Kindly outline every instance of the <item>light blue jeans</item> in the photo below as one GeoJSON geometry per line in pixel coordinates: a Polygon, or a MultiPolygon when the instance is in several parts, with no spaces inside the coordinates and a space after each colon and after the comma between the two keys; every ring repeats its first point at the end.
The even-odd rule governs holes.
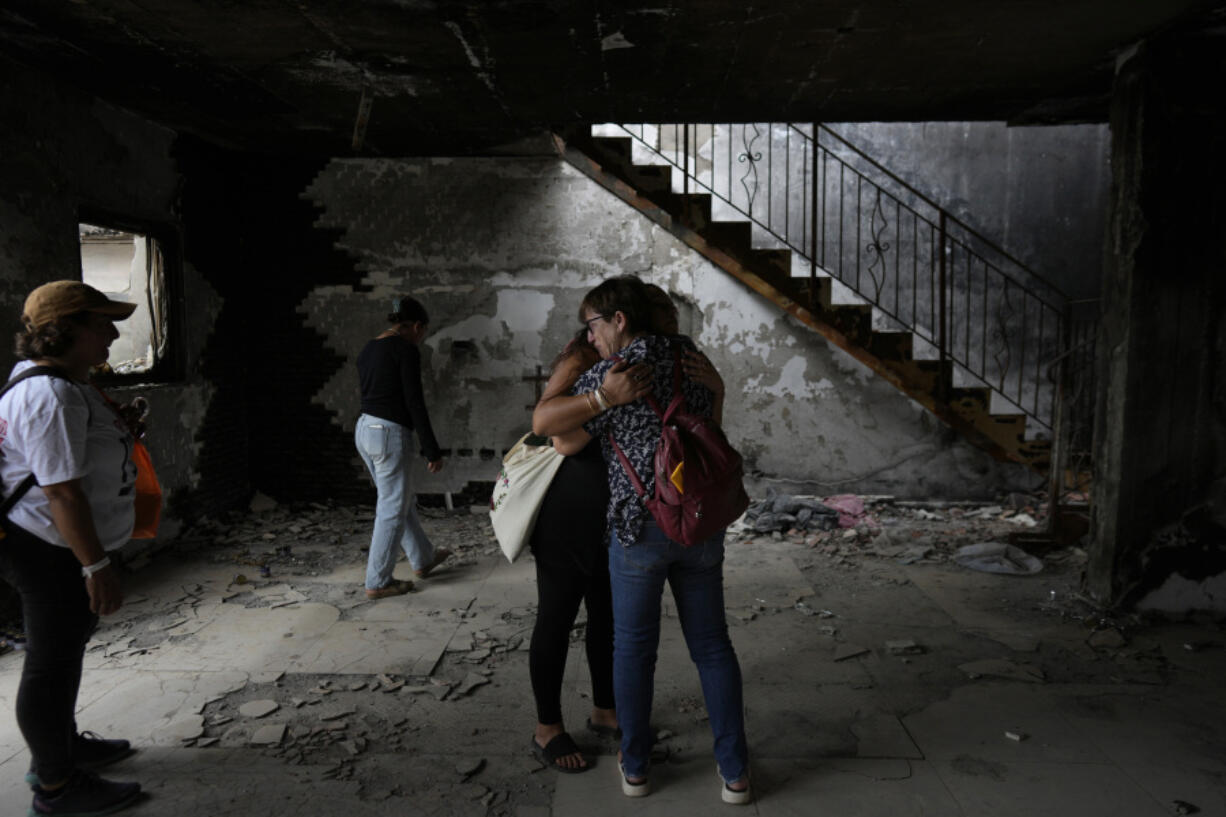
{"type": "Polygon", "coordinates": [[[645,777],[653,739],[649,723],[653,699],[654,677],[660,632],[662,591],[666,582],[670,585],[691,659],[697,667],[714,741],[714,753],[721,776],[728,782],[736,782],[749,770],[744,720],[741,670],[728,634],[724,604],[722,571],[724,552],[723,531],[702,543],[687,548],[669,539],[653,521],[648,521],[636,542],[625,547],[613,532],[609,558],[614,618],[614,695],[623,736],[621,745],[625,773],[630,777],[645,777]]]}
{"type": "Polygon", "coordinates": [[[369,552],[365,588],[374,590],[384,587],[392,581],[398,546],[405,552],[414,571],[426,566],[433,560],[435,548],[421,526],[410,478],[413,436],[412,430],[401,425],[381,418],[360,414],[355,429],[356,447],[374,481],[377,492],[374,527],[369,552]]]}

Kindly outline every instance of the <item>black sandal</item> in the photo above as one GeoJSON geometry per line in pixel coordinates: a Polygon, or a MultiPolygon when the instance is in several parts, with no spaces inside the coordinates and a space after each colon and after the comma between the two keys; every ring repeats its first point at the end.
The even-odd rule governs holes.
{"type": "Polygon", "coordinates": [[[534,735],[530,739],[533,755],[539,761],[561,773],[576,774],[586,772],[595,766],[594,760],[583,754],[580,748],[568,733],[562,732],[551,739],[547,745],[542,747],[537,743],[534,735]],[[573,754],[579,754],[586,765],[572,768],[560,765],[555,761],[573,754]]]}

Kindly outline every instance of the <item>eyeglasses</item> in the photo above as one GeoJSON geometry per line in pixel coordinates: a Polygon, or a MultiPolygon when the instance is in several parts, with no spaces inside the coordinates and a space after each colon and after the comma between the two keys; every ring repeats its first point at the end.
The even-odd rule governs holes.
{"type": "Polygon", "coordinates": [[[597,315],[592,318],[583,321],[588,332],[594,332],[592,325],[593,322],[599,320],[608,318],[608,315],[597,315]]]}

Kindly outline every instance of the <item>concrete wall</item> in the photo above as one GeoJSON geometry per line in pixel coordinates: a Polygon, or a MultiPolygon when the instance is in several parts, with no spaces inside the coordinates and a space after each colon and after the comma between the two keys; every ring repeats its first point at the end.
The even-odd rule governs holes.
{"type": "Polygon", "coordinates": [[[1107,125],[1008,127],[1004,122],[931,122],[923,123],[842,123],[829,126],[892,172],[992,240],[1074,298],[1097,298],[1101,280],[1103,239],[1110,188],[1110,133],[1107,125]]]}
{"type": "MultiPolygon", "coordinates": [[[[15,361],[11,345],[26,294],[37,285],[51,280],[80,277],[78,224],[84,211],[111,214],[124,220],[178,233],[181,229],[175,209],[180,180],[171,152],[176,134],[14,64],[1,63],[7,81],[0,86],[0,226],[0,335],[5,349],[0,364],[6,373],[15,361]]],[[[153,408],[148,441],[166,496],[196,488],[199,476],[195,466],[199,421],[212,392],[209,385],[193,373],[219,303],[214,293],[190,265],[183,265],[180,289],[183,300],[192,305],[178,329],[187,376],[174,382],[110,389],[113,396],[125,400],[135,393],[146,394],[153,408]]],[[[172,512],[166,515],[160,539],[172,537],[180,525],[172,512]]],[[[129,554],[148,545],[139,543],[128,546],[129,554]]]]}
{"type": "Polygon", "coordinates": [[[420,472],[419,491],[457,490],[470,480],[492,480],[498,468],[493,460],[527,429],[535,390],[525,378],[547,364],[578,325],[577,308],[583,294],[606,276],[633,272],[668,289],[681,304],[682,326],[709,353],[727,381],[729,395],[726,426],[755,473],[758,491],[768,484],[820,493],[854,491],[912,496],[980,497],[1034,482],[1026,471],[1000,464],[960,440],[892,387],[754,294],[559,159],[544,157],[512,159],[334,160],[303,194],[325,211],[318,225],[344,232],[339,245],[355,257],[363,277],[359,286],[316,287],[298,309],[346,363],[313,399],[328,408],[349,431],[359,410],[354,360],[363,343],[381,330],[391,296],[407,290],[424,300],[431,314],[432,334],[422,348],[429,401],[440,442],[454,452],[447,470],[435,478],[420,472]]]}

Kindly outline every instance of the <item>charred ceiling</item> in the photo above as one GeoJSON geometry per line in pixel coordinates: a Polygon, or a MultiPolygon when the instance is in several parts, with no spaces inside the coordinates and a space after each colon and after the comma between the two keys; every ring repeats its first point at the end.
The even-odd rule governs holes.
{"type": "Polygon", "coordinates": [[[916,2],[912,0],[799,0],[753,5],[728,0],[603,3],[592,0],[458,0],[250,0],[9,0],[0,11],[0,51],[169,126],[245,149],[333,154],[351,152],[359,110],[368,110],[366,123],[357,127],[362,153],[393,155],[484,150],[546,127],[593,121],[920,120],[1103,121],[1117,55],[1147,35],[1200,17],[1220,5],[1199,0],[1095,0],[1072,3],[1061,0],[916,2]]]}

